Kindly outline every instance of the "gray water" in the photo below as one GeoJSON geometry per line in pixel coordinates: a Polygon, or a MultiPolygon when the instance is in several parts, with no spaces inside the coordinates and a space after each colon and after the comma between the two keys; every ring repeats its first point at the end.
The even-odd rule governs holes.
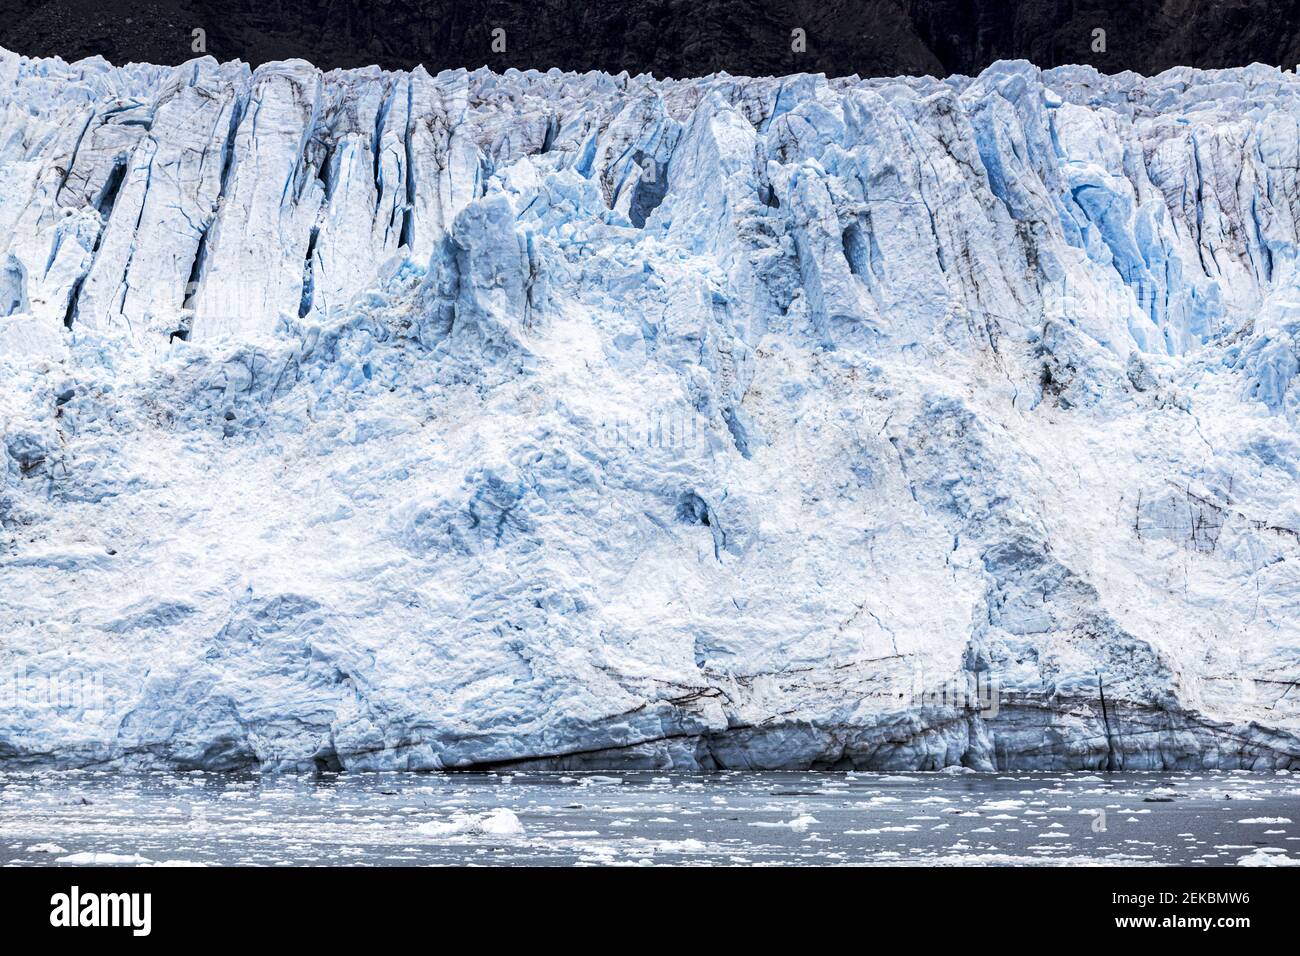
{"type": "Polygon", "coordinates": [[[729,773],[710,775],[511,773],[491,774],[329,774],[311,777],[79,772],[0,775],[0,862],[13,866],[85,862],[229,865],[772,865],[845,864],[942,865],[1300,865],[1300,774],[1239,772],[1088,774],[1030,773],[989,774],[729,773]]]}

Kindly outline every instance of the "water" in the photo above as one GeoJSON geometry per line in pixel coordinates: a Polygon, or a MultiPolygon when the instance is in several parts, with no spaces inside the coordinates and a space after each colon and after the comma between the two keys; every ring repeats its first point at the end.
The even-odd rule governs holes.
{"type": "Polygon", "coordinates": [[[1300,791],[1300,775],[1232,772],[1092,774],[1016,773],[999,774],[734,773],[694,776],[535,773],[325,775],[316,777],[80,772],[0,775],[0,863],[44,866],[78,854],[97,853],[161,863],[232,865],[626,864],[630,865],[805,864],[1094,864],[1219,865],[1266,863],[1300,865],[1300,791]],[[524,829],[521,836],[477,832],[476,821],[501,807],[512,811],[524,829]]]}

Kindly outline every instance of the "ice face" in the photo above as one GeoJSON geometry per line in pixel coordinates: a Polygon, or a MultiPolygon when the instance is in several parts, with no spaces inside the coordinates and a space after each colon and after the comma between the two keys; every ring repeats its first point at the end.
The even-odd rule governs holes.
{"type": "Polygon", "coordinates": [[[297,60],[250,69],[205,58],[175,68],[31,59],[4,52],[0,65],[0,414],[4,422],[0,604],[0,764],[423,769],[500,765],[679,768],[1268,768],[1300,765],[1300,439],[1297,79],[1267,67],[1141,76],[999,62],[974,79],[694,78],[548,73],[330,71],[297,60]]]}

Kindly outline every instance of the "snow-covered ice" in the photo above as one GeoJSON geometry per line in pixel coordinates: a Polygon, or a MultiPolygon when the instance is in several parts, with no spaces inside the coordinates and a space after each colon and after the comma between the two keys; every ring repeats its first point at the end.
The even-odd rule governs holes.
{"type": "Polygon", "coordinates": [[[117,866],[150,863],[148,859],[137,854],[124,854],[92,851],[76,853],[57,858],[56,862],[60,863],[80,866],[93,865],[110,865],[117,866]]]}
{"type": "Polygon", "coordinates": [[[431,821],[420,824],[417,828],[417,832],[423,835],[437,837],[460,835],[483,836],[524,836],[524,830],[516,814],[511,809],[500,808],[480,815],[455,813],[446,821],[431,821]]]}
{"type": "Polygon", "coordinates": [[[1000,62],[974,78],[696,78],[550,73],[320,71],[300,60],[249,68],[204,58],[176,67],[35,59],[0,53],[0,765],[309,769],[567,768],[1173,769],[1300,767],[1300,273],[1300,78],[1264,66],[1143,76],[1000,62]]]}

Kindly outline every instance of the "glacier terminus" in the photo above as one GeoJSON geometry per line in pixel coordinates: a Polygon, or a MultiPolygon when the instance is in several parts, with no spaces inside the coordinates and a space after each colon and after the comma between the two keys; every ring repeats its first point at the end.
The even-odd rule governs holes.
{"type": "Polygon", "coordinates": [[[1268,66],[1141,75],[1000,61],[976,77],[667,79],[591,72],[319,70],[301,59],[250,67],[204,57],[177,67],[33,58],[2,51],[0,80],[0,768],[347,770],[537,769],[1300,770],[1300,77],[1268,66]]]}

